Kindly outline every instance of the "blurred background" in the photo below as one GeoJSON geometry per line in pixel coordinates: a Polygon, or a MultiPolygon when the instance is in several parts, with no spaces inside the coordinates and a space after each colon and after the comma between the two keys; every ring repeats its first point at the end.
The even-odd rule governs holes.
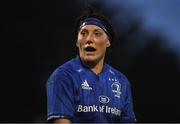
{"type": "Polygon", "coordinates": [[[132,91],[134,103],[134,109],[138,122],[180,122],[180,46],[180,0],[71,0],[56,0],[52,1],[46,0],[18,0],[14,1],[7,1],[1,2],[2,15],[1,17],[3,33],[1,39],[1,66],[0,115],[0,122],[46,122],[46,94],[45,87],[46,81],[55,68],[72,58],[76,56],[77,52],[75,45],[76,39],[75,40],[74,23],[75,19],[79,14],[83,7],[90,5],[98,9],[108,16],[116,31],[117,35],[117,41],[111,53],[107,58],[107,62],[124,73],[130,81],[132,86],[132,91]]]}

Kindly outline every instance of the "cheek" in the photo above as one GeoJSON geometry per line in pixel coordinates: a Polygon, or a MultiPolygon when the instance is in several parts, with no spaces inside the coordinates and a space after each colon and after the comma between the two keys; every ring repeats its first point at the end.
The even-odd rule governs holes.
{"type": "Polygon", "coordinates": [[[76,46],[80,48],[82,45],[82,39],[79,39],[78,37],[76,44],[76,46]]]}
{"type": "Polygon", "coordinates": [[[78,35],[76,44],[80,47],[81,46],[85,43],[84,40],[85,42],[85,38],[84,38],[80,35],[78,35]]]}
{"type": "Polygon", "coordinates": [[[107,46],[107,41],[106,40],[101,42],[99,42],[101,41],[97,42],[97,46],[101,49],[105,49],[107,46]]]}

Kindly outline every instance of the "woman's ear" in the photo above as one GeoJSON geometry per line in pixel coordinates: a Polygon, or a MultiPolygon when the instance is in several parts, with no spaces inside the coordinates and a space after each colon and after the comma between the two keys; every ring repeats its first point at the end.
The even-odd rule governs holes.
{"type": "Polygon", "coordinates": [[[109,40],[108,39],[107,46],[108,47],[110,47],[111,44],[109,40]]]}
{"type": "Polygon", "coordinates": [[[76,47],[79,47],[78,41],[76,41],[76,47]]]}

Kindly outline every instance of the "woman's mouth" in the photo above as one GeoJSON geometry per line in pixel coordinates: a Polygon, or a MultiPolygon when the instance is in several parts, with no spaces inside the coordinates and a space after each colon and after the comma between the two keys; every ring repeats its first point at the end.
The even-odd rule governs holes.
{"type": "Polygon", "coordinates": [[[93,47],[89,46],[84,49],[86,52],[95,52],[97,50],[93,47]]]}

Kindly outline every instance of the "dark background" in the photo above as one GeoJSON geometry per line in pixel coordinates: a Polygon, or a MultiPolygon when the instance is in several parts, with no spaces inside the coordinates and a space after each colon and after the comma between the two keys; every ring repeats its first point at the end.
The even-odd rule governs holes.
{"type": "MultiPolygon", "coordinates": [[[[72,58],[76,56],[76,55],[74,25],[75,18],[80,14],[80,10],[89,4],[103,12],[110,18],[117,32],[117,41],[110,55],[106,57],[107,62],[124,73],[131,82],[135,111],[138,122],[180,122],[180,89],[180,74],[179,53],[173,49],[168,47],[167,42],[172,44],[172,41],[163,35],[159,35],[159,29],[155,30],[146,30],[142,28],[144,23],[141,15],[135,15],[135,11],[131,10],[131,6],[125,7],[123,3],[116,3],[114,7],[102,4],[106,1],[95,1],[81,0],[77,1],[59,0],[54,1],[42,0],[33,0],[27,1],[19,0],[17,1],[8,1],[1,3],[2,13],[1,17],[3,29],[1,44],[2,48],[1,63],[1,72],[0,109],[0,122],[46,122],[46,94],[45,87],[46,81],[55,68],[72,58]]],[[[176,39],[177,41],[175,46],[179,46],[180,39],[176,39]]],[[[176,10],[172,13],[179,13],[176,10]]],[[[167,16],[170,20],[173,18],[167,16]]]]}

